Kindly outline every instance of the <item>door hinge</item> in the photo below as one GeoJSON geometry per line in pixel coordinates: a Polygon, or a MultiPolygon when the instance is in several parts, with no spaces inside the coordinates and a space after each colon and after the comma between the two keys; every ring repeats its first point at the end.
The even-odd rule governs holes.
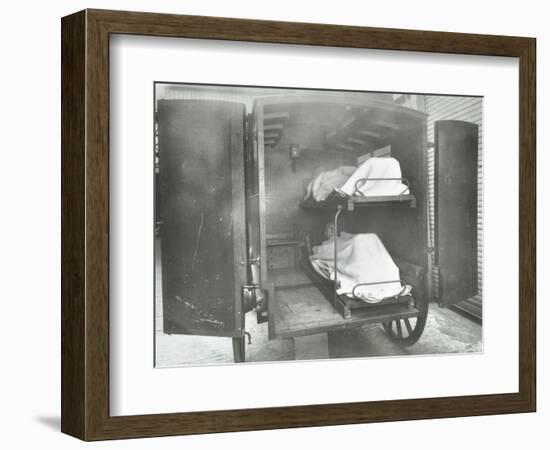
{"type": "Polygon", "coordinates": [[[262,290],[260,286],[252,284],[253,285],[247,285],[241,286],[242,299],[243,305],[243,312],[245,313],[249,311],[256,310],[257,314],[258,323],[266,322],[267,318],[267,300],[266,293],[262,290]]]}
{"type": "Polygon", "coordinates": [[[243,309],[245,313],[254,309],[257,309],[263,300],[263,293],[259,285],[245,285],[241,287],[241,292],[243,303],[243,309]]]}

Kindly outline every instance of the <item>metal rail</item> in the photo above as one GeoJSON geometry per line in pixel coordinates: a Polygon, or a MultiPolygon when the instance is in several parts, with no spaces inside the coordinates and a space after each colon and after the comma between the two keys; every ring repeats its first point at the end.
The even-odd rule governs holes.
{"type": "Polygon", "coordinates": [[[398,194],[399,196],[404,195],[406,191],[411,192],[410,188],[410,184],[407,178],[366,178],[361,178],[356,181],[354,185],[354,195],[358,196],[365,197],[364,193],[363,193],[358,189],[360,188],[359,183],[362,185],[369,181],[400,181],[407,186],[403,191],[398,194]]]}
{"type": "Polygon", "coordinates": [[[334,281],[333,304],[333,308],[336,309],[336,305],[338,300],[337,290],[339,286],[338,277],[338,257],[337,259],[338,247],[337,241],[338,235],[338,220],[341,213],[343,209],[343,205],[338,205],[336,213],[334,219],[334,237],[333,235],[334,243],[334,281]]]}
{"type": "Polygon", "coordinates": [[[352,289],[352,294],[353,298],[354,298],[366,301],[368,303],[379,303],[386,299],[401,296],[405,292],[407,288],[407,284],[401,280],[392,280],[388,281],[384,281],[364,283],[359,283],[355,285],[352,289]],[[372,301],[367,300],[362,297],[358,297],[355,293],[355,291],[358,287],[372,285],[377,285],[391,283],[396,283],[398,282],[401,284],[402,288],[400,292],[394,295],[387,297],[377,298],[372,301]]]}

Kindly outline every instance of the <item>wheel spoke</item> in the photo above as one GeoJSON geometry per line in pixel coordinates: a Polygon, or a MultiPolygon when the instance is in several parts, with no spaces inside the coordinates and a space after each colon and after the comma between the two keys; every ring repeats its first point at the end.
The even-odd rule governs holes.
{"type": "Polygon", "coordinates": [[[406,318],[395,319],[382,323],[384,329],[390,340],[395,343],[405,347],[411,346],[417,342],[421,336],[424,330],[426,324],[428,311],[425,309],[414,316],[406,318]],[[402,319],[404,322],[404,326],[401,322],[402,319]]]}
{"type": "Polygon", "coordinates": [[[413,332],[413,331],[409,318],[405,318],[404,320],[408,333],[409,336],[411,336],[413,332]]]}

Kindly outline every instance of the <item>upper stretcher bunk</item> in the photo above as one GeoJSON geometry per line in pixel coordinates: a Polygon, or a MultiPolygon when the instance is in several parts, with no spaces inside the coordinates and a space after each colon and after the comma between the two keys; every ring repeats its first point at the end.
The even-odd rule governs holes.
{"type": "Polygon", "coordinates": [[[393,157],[372,157],[363,162],[359,167],[349,166],[342,166],[330,171],[322,171],[308,184],[304,198],[300,201],[300,206],[304,208],[333,208],[341,207],[350,211],[357,207],[368,206],[372,204],[391,203],[398,203],[412,207],[416,207],[416,198],[412,192],[408,180],[402,177],[400,163],[393,157]]]}

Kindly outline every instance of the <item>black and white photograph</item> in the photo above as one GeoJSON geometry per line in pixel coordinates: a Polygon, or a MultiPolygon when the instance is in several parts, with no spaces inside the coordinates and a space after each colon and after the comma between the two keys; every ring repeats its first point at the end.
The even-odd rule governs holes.
{"type": "Polygon", "coordinates": [[[550,29],[544,3],[528,0],[512,5],[464,0],[453,8],[435,0],[376,2],[270,2],[203,0],[139,2],[124,0],[31,2],[5,2],[2,16],[3,84],[3,240],[2,409],[0,449],[106,450],[244,450],[392,448],[464,450],[473,446],[508,450],[548,441],[550,390],[543,387],[550,374],[549,284],[543,280],[550,268],[550,208],[536,207],[550,203],[550,151],[550,130],[550,72],[550,29]]]}
{"type": "Polygon", "coordinates": [[[320,90],[315,89],[155,82],[154,87],[154,131],[155,223],[155,368],[187,366],[342,358],[386,357],[483,352],[482,313],[483,257],[483,96],[320,90]]]}

